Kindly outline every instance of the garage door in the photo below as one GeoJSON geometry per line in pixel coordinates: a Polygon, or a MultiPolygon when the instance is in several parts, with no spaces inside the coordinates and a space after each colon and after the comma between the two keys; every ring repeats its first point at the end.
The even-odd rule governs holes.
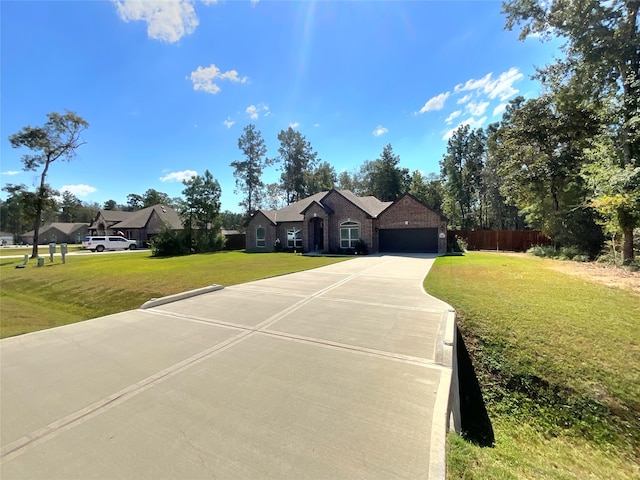
{"type": "Polygon", "coordinates": [[[407,252],[438,253],[438,228],[417,228],[415,229],[383,229],[379,230],[379,243],[381,252],[407,252]]]}

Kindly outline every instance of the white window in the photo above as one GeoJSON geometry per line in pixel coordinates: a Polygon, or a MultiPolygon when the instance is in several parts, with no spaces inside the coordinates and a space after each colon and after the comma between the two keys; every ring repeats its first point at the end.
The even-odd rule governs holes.
{"type": "Polygon", "coordinates": [[[301,229],[297,228],[287,229],[287,248],[302,248],[302,236],[301,229]]]}
{"type": "Polygon", "coordinates": [[[258,227],[256,230],[256,246],[259,247],[265,247],[266,243],[266,232],[264,227],[258,227]]]}
{"type": "Polygon", "coordinates": [[[356,244],[360,237],[359,223],[351,221],[347,221],[340,224],[340,244],[341,248],[355,248],[356,244]]]}

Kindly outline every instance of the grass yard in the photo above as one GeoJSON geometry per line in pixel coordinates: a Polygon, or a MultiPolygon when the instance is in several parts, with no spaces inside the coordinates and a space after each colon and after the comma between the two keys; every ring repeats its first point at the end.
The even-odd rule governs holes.
{"type": "Polygon", "coordinates": [[[0,338],[72,323],[140,307],[147,300],[215,284],[228,286],[267,277],[271,277],[314,268],[345,260],[345,258],[306,257],[290,254],[249,254],[242,252],[224,252],[166,258],[152,257],[150,251],[110,254],[86,254],[67,256],[65,265],[57,255],[52,264],[46,254],[44,267],[37,267],[37,260],[31,260],[25,269],[15,269],[22,259],[0,258],[0,338]]]}
{"type": "Polygon", "coordinates": [[[475,368],[495,437],[493,447],[480,446],[471,432],[461,436],[450,434],[448,440],[448,479],[483,479],[640,479],[640,300],[640,295],[557,271],[559,261],[523,256],[473,252],[464,256],[440,257],[425,280],[425,290],[456,307],[461,334],[475,368]]]}
{"type": "MultiPolygon", "coordinates": [[[[14,245],[8,246],[0,247],[0,258],[9,256],[22,255],[28,254],[30,256],[32,252],[32,246],[25,246],[14,245]]],[[[49,253],[49,245],[39,245],[38,249],[39,255],[48,257],[49,253]]],[[[81,245],[69,244],[68,247],[68,252],[81,251],[82,249],[81,245]]],[[[60,245],[56,245],[56,252],[59,253],[60,251],[60,245]]]]}

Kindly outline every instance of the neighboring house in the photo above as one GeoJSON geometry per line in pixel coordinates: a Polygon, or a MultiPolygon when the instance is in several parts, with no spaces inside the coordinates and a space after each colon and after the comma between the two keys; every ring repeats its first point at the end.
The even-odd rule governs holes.
{"type": "Polygon", "coordinates": [[[6,232],[0,232],[0,245],[5,246],[10,245],[14,245],[14,238],[12,233],[6,232]]]}
{"type": "Polygon", "coordinates": [[[258,210],[249,221],[246,233],[246,250],[252,252],[270,252],[276,250],[278,243],[282,249],[291,250],[337,253],[354,251],[359,240],[364,242],[369,252],[409,252],[442,253],[446,252],[446,238],[447,220],[432,210],[410,194],[405,194],[393,202],[383,202],[372,196],[358,197],[350,191],[334,189],[328,192],[322,192],[275,211],[258,210]]]}
{"type": "MultiPolygon", "coordinates": [[[[38,244],[59,243],[81,243],[88,231],[89,223],[67,223],[55,222],[53,223],[44,224],[39,228],[38,244]]],[[[23,243],[33,244],[34,236],[34,230],[21,234],[20,238],[23,243]]]]}
{"type": "Polygon", "coordinates": [[[132,212],[109,210],[100,210],[89,228],[90,235],[124,235],[127,239],[136,240],[139,246],[146,246],[150,240],[161,232],[166,226],[174,230],[183,230],[182,222],[178,214],[173,208],[163,205],[156,205],[132,212]]]}

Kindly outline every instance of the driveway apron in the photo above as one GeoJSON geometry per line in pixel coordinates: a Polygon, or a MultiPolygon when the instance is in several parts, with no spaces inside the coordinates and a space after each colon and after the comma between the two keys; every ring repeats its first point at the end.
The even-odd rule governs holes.
{"type": "Polygon", "coordinates": [[[362,257],[313,270],[239,285],[150,308],[130,311],[0,341],[0,429],[2,444],[0,470],[1,479],[95,479],[118,478],[147,479],[249,479],[444,478],[444,448],[442,402],[447,400],[451,368],[442,365],[441,346],[450,306],[424,293],[421,284],[435,257],[386,255],[362,257]]]}

